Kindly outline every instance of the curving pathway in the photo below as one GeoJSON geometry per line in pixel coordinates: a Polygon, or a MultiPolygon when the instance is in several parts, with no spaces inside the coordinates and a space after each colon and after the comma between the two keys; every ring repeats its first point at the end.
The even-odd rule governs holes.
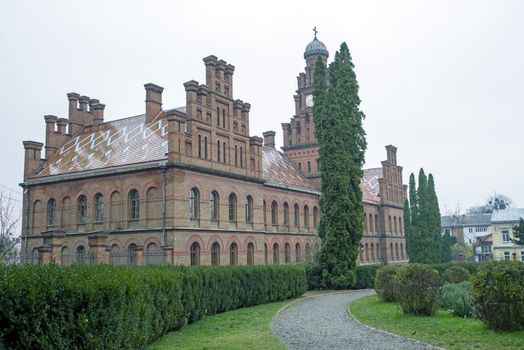
{"type": "Polygon", "coordinates": [[[333,349],[352,349],[365,350],[388,349],[400,350],[439,349],[432,346],[366,327],[352,318],[348,313],[347,308],[350,302],[362,297],[375,294],[373,290],[361,290],[342,293],[336,293],[305,299],[297,302],[278,313],[272,321],[271,328],[274,334],[290,349],[308,350],[333,349]]]}

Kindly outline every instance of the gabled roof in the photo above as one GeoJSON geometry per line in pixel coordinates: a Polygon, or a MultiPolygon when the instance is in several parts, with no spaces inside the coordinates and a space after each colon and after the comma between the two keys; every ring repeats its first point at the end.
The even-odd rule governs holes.
{"type": "Polygon", "coordinates": [[[383,168],[372,168],[368,169],[363,169],[363,176],[360,187],[361,187],[363,194],[363,200],[367,201],[376,202],[380,202],[379,189],[379,179],[383,177],[383,168]]]}
{"type": "Polygon", "coordinates": [[[489,226],[491,221],[491,214],[474,214],[470,215],[451,215],[441,216],[441,227],[458,227],[481,226],[489,226]]]}
{"type": "Polygon", "coordinates": [[[493,211],[491,219],[491,222],[518,222],[520,218],[524,218],[524,208],[510,208],[502,210],[497,210],[493,211]]]}
{"type": "Polygon", "coordinates": [[[263,146],[262,149],[262,156],[263,178],[269,182],[290,187],[295,187],[314,190],[315,186],[297,169],[293,163],[280,152],[274,148],[263,146]]]}

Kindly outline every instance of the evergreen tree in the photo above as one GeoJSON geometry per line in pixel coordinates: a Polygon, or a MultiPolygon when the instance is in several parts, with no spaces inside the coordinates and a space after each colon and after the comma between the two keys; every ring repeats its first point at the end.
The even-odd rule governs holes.
{"type": "Polygon", "coordinates": [[[524,222],[523,218],[520,218],[519,223],[519,224],[514,226],[513,229],[513,233],[514,237],[513,242],[517,245],[524,246],[524,222]]]}
{"type": "Polygon", "coordinates": [[[409,236],[406,236],[406,246],[408,257],[412,258],[415,254],[413,250],[413,234],[414,228],[417,224],[418,214],[417,193],[416,189],[415,176],[411,172],[409,180],[409,197],[410,219],[410,226],[409,224],[410,231],[409,236]]]}
{"type": "MultiPolygon", "coordinates": [[[[431,251],[430,252],[433,262],[437,263],[442,261],[442,257],[444,253],[443,250],[450,249],[446,244],[442,244],[441,225],[441,218],[437,195],[436,194],[434,179],[433,175],[430,173],[428,177],[428,224],[429,234],[432,239],[431,251]]],[[[445,255],[447,256],[447,252],[445,255]]]]}
{"type": "Polygon", "coordinates": [[[406,243],[406,249],[408,257],[408,259],[411,253],[412,236],[411,217],[411,212],[409,203],[408,199],[405,199],[404,204],[404,210],[403,214],[404,224],[405,239],[406,243]]]}
{"type": "Polygon", "coordinates": [[[347,45],[343,43],[335,56],[335,59],[327,71],[320,57],[316,62],[314,74],[314,105],[313,110],[317,139],[319,143],[319,154],[322,177],[321,182],[322,194],[320,204],[322,213],[319,231],[322,242],[319,258],[323,281],[328,286],[334,288],[349,288],[355,283],[355,270],[363,229],[363,216],[362,193],[360,187],[366,142],[362,122],[364,115],[359,107],[358,85],[347,45]]]}
{"type": "Polygon", "coordinates": [[[454,237],[448,232],[447,232],[442,236],[441,241],[440,258],[440,262],[450,262],[452,259],[452,246],[457,242],[456,237],[454,237]]]}

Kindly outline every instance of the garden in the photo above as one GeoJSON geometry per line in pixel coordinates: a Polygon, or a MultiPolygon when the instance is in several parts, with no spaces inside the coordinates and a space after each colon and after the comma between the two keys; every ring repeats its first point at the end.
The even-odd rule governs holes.
{"type": "Polygon", "coordinates": [[[406,337],[449,349],[492,349],[496,348],[513,349],[522,349],[524,345],[524,264],[519,262],[493,262],[480,265],[455,265],[445,268],[445,265],[427,265],[421,264],[389,265],[377,270],[375,281],[376,296],[366,297],[351,303],[349,311],[356,319],[367,325],[406,337]]]}

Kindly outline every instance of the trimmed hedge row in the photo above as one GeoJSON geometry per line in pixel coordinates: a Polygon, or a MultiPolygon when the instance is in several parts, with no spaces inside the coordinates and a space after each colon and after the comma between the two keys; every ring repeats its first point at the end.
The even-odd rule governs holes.
{"type": "Polygon", "coordinates": [[[134,349],[143,348],[167,332],[178,329],[188,323],[196,321],[206,314],[213,314],[244,307],[296,297],[304,293],[308,287],[304,268],[299,266],[173,267],[150,267],[138,268],[114,267],[106,265],[78,265],[65,268],[52,265],[31,265],[20,267],[0,266],[0,348],[37,349],[134,349]]]}

